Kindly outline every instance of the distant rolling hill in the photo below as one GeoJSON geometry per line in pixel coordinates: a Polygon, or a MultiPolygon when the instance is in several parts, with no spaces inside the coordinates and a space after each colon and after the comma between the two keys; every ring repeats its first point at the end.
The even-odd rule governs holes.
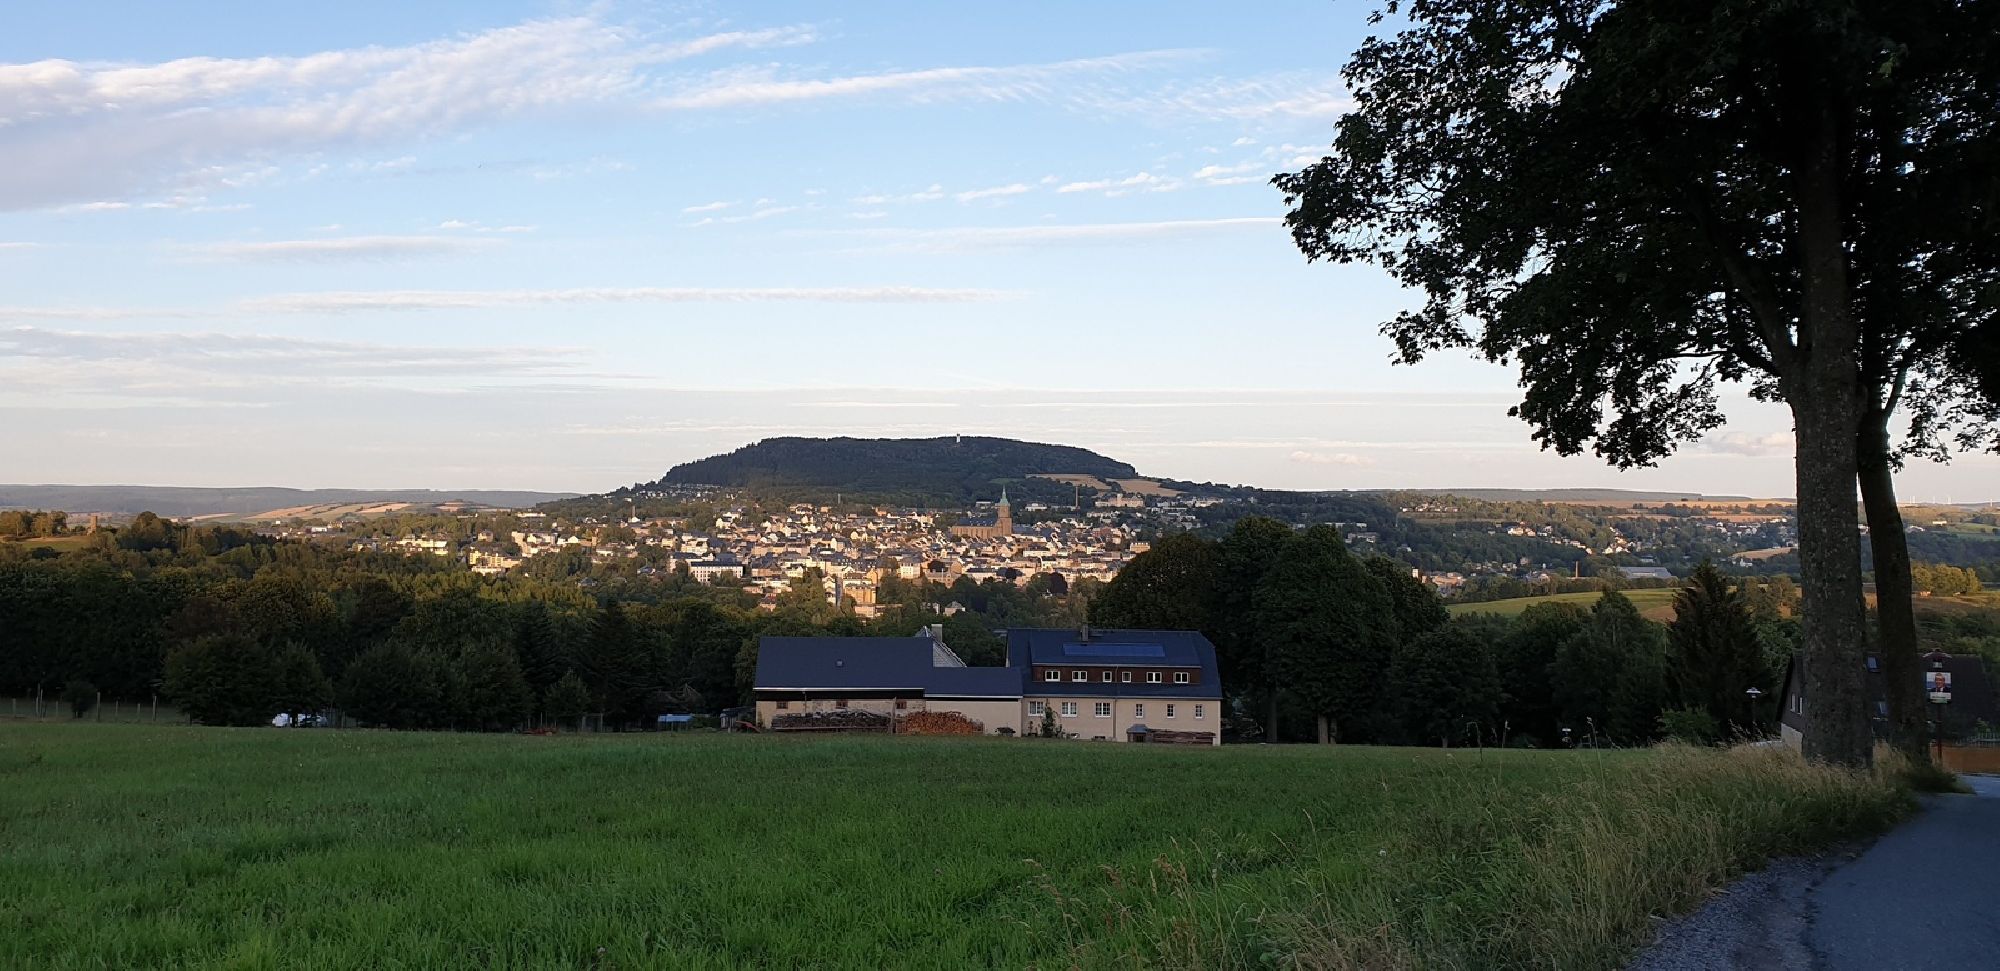
{"type": "Polygon", "coordinates": [[[823,495],[892,498],[902,501],[956,503],[994,499],[1004,485],[1015,499],[1038,498],[1069,500],[1074,486],[1036,476],[1057,475],[1116,480],[1138,478],[1133,466],[1081,448],[989,437],[966,436],[917,439],[804,438],[792,437],[766,439],[728,453],[676,466],[655,482],[638,487],[700,484],[749,488],[773,494],[823,495]]]}
{"type": "Polygon", "coordinates": [[[148,511],[171,518],[209,517],[244,520],[262,518],[281,511],[291,515],[325,516],[333,510],[377,509],[390,512],[389,506],[434,508],[445,503],[462,503],[483,507],[520,508],[576,495],[572,493],[552,493],[506,490],[471,490],[445,491],[422,489],[384,490],[324,489],[307,490],[273,487],[217,488],[138,486],[0,485],[0,508],[59,509],[79,514],[100,512],[116,518],[148,511]]]}

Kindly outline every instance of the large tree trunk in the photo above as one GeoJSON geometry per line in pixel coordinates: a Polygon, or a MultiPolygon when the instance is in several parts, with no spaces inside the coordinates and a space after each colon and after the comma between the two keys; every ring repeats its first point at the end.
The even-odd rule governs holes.
{"type": "Polygon", "coordinates": [[[1273,685],[1269,690],[1266,718],[1266,742],[1272,744],[1278,743],[1279,696],[1277,687],[1273,685]]]}
{"type": "Polygon", "coordinates": [[[1883,677],[1885,682],[1891,745],[1919,762],[1929,760],[1925,703],[1921,687],[1920,653],[1912,604],[1913,586],[1907,538],[1895,496],[1886,413],[1873,409],[1864,421],[1858,441],[1859,481],[1868,526],[1875,579],[1883,677]]]}
{"type": "Polygon", "coordinates": [[[1857,327],[1851,306],[1842,220],[1840,139],[1832,105],[1822,102],[1812,106],[1798,177],[1802,302],[1796,356],[1783,382],[1795,425],[1806,730],[1802,748],[1808,760],[1863,767],[1873,759],[1863,676],[1865,638],[1856,496],[1857,440],[1860,424],[1857,366],[1857,327]]]}
{"type": "Polygon", "coordinates": [[[1321,714],[1316,717],[1317,725],[1317,739],[1319,744],[1330,744],[1332,740],[1330,726],[1331,719],[1326,714],[1321,714]]]}

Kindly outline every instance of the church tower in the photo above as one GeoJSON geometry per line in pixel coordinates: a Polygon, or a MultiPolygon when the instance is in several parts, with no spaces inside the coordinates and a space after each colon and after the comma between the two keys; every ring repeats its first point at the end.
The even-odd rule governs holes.
{"type": "Polygon", "coordinates": [[[1011,516],[1011,507],[1004,486],[996,510],[996,534],[1003,536],[1012,534],[1014,526],[1011,516]]]}

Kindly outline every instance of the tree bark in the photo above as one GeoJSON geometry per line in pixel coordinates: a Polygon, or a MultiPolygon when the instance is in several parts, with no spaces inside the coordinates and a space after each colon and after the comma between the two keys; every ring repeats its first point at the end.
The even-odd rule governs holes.
{"type": "Polygon", "coordinates": [[[1274,685],[1270,687],[1266,717],[1266,743],[1275,744],[1279,741],[1278,734],[1279,699],[1277,687],[1274,685]]]}
{"type": "Polygon", "coordinates": [[[1856,490],[1857,438],[1860,427],[1857,362],[1857,325],[1851,305],[1842,225],[1840,140],[1832,105],[1821,101],[1813,107],[1798,174],[1798,243],[1801,260],[1802,302],[1797,355],[1783,382],[1795,425],[1806,725],[1802,751],[1809,760],[1849,766],[1866,766],[1873,760],[1864,689],[1865,614],[1862,600],[1856,490]]]}
{"type": "Polygon", "coordinates": [[[1316,717],[1317,725],[1317,736],[1318,744],[1331,744],[1330,719],[1326,714],[1321,714],[1316,717]]]}
{"type": "Polygon", "coordinates": [[[1859,482],[1869,533],[1875,578],[1882,670],[1887,696],[1890,744],[1919,763],[1929,760],[1919,646],[1913,609],[1913,581],[1906,533],[1895,495],[1887,413],[1872,409],[1863,422],[1858,444],[1859,482]]]}

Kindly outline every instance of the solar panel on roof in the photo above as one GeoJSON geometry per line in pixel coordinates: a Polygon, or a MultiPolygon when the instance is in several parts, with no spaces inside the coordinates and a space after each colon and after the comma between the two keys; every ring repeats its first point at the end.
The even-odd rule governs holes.
{"type": "Polygon", "coordinates": [[[1101,642],[1089,642],[1087,643],[1067,643],[1063,645],[1063,655],[1071,657],[1129,657],[1164,658],[1166,654],[1164,646],[1156,644],[1101,642]]]}

